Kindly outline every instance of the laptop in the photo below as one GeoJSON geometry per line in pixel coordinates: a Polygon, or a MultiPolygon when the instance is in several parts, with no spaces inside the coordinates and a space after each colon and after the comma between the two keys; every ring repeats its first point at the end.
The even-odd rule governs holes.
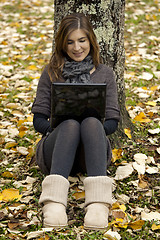
{"type": "Polygon", "coordinates": [[[104,83],[99,84],[69,83],[52,83],[51,94],[51,126],[53,127],[55,118],[56,119],[68,119],[70,118],[75,119],[77,118],[83,120],[83,118],[91,116],[92,117],[97,117],[102,123],[105,117],[106,99],[106,84],[104,83]]]}

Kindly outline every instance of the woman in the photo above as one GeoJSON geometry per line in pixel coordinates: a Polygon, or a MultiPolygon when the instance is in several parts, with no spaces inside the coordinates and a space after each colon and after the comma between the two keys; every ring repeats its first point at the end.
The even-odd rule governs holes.
{"type": "Polygon", "coordinates": [[[42,191],[39,202],[44,205],[42,209],[45,227],[65,227],[67,224],[67,216],[66,212],[67,198],[69,186],[68,176],[73,173],[82,172],[86,172],[87,176],[84,181],[85,195],[85,210],[84,227],[87,229],[103,229],[107,227],[108,223],[108,214],[112,199],[112,181],[106,174],[106,170],[111,158],[111,150],[109,141],[106,136],[114,132],[117,128],[119,117],[119,111],[117,103],[117,95],[116,84],[113,72],[110,68],[100,63],[99,56],[99,47],[91,25],[87,17],[79,13],[75,13],[63,18],[55,39],[55,49],[49,63],[45,68],[40,78],[37,90],[36,98],[33,104],[32,111],[34,115],[33,123],[36,130],[44,135],[38,144],[36,152],[36,160],[43,173],[47,174],[42,183],[42,191]],[[54,125],[54,129],[51,129],[49,119],[50,119],[51,99],[51,82],[61,82],[74,83],[107,83],[107,94],[106,99],[107,105],[104,125],[94,116],[89,113],[83,119],[56,119],[54,125]]]}

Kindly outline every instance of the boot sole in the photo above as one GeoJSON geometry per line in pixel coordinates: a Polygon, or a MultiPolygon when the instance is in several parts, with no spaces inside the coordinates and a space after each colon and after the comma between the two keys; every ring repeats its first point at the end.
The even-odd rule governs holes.
{"type": "Polygon", "coordinates": [[[55,226],[47,225],[42,226],[45,228],[51,228],[58,229],[68,227],[68,225],[56,225],[58,226],[53,225],[55,226]]]}
{"type": "Polygon", "coordinates": [[[100,227],[90,226],[85,226],[84,224],[84,229],[87,230],[96,230],[94,231],[100,230],[101,231],[106,230],[108,226],[104,227],[100,227]]]}

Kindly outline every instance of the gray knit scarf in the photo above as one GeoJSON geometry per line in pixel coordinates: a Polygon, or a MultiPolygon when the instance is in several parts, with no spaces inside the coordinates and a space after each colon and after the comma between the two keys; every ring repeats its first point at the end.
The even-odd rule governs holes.
{"type": "Polygon", "coordinates": [[[68,84],[69,83],[89,83],[90,81],[90,72],[94,67],[93,60],[92,62],[92,58],[89,54],[83,61],[79,62],[74,61],[72,60],[70,61],[66,59],[65,62],[63,69],[62,75],[68,84]]]}

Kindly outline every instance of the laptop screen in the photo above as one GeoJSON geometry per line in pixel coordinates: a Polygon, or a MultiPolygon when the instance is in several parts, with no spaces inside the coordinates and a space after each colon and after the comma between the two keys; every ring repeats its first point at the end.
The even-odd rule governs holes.
{"type": "Polygon", "coordinates": [[[73,116],[82,117],[86,112],[88,115],[89,111],[91,114],[96,113],[99,119],[103,120],[105,116],[106,96],[106,84],[85,84],[73,83],[75,84],[69,83],[52,83],[51,100],[51,122],[53,122],[54,118],[56,118],[66,116],[75,117],[73,116]]]}

